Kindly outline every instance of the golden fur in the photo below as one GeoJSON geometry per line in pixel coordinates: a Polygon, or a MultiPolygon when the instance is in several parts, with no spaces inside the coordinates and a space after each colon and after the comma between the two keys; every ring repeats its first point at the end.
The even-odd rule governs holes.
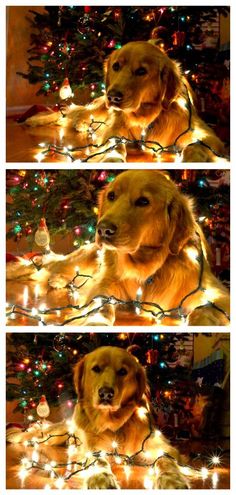
{"type": "MultiPolygon", "coordinates": [[[[188,317],[188,325],[227,325],[228,321],[224,314],[213,307],[198,307],[212,301],[229,314],[229,293],[223,285],[212,273],[208,259],[208,247],[202,232],[195,219],[191,200],[180,192],[173,182],[162,173],[155,170],[130,170],[121,173],[101,192],[99,200],[99,214],[95,244],[84,247],[67,256],[61,261],[52,261],[45,265],[46,272],[50,285],[55,288],[64,287],[75,275],[75,267],[79,266],[83,273],[92,273],[93,277],[90,286],[85,286],[86,303],[98,296],[114,296],[125,301],[136,300],[138,288],[142,289],[141,300],[158,304],[165,310],[178,307],[181,300],[198,286],[200,270],[200,264],[197,258],[203,250],[203,269],[202,286],[206,291],[198,290],[184,301],[182,306],[188,317]],[[102,231],[115,226],[116,230],[114,234],[106,236],[102,235],[102,231]],[[150,204],[138,205],[140,198],[146,198],[150,204]]],[[[115,319],[115,305],[105,305],[99,313],[87,319],[87,324],[113,324],[115,319]]],[[[25,268],[15,263],[8,263],[8,278],[29,277],[32,266],[25,268]]]]}
{"type": "MultiPolygon", "coordinates": [[[[129,42],[120,49],[113,52],[106,61],[104,66],[105,72],[106,94],[85,107],[73,106],[67,109],[67,118],[62,120],[60,112],[51,114],[39,114],[27,120],[26,125],[44,125],[48,123],[57,121],[64,125],[72,125],[81,133],[81,137],[86,135],[90,121],[91,113],[96,121],[103,121],[107,124],[101,126],[96,135],[95,144],[104,143],[114,136],[123,137],[133,140],[140,140],[142,136],[142,130],[146,131],[145,140],[158,142],[164,147],[176,144],[182,151],[182,162],[206,162],[217,161],[218,159],[211,150],[196,142],[200,140],[221,155],[225,152],[223,144],[210,128],[198,117],[194,104],[191,89],[182,74],[179,64],[172,60],[162,51],[152,43],[144,41],[129,42]],[[191,123],[191,129],[185,132],[189,125],[189,112],[187,108],[188,94],[191,101],[192,118],[191,123]]],[[[114,151],[106,151],[109,147],[109,141],[102,155],[97,155],[94,161],[125,161],[127,152],[125,144],[119,144],[114,151]]]]}
{"type": "MultiPolygon", "coordinates": [[[[125,350],[117,347],[100,347],[88,354],[75,366],[74,375],[74,382],[78,397],[73,416],[74,433],[82,442],[82,446],[76,455],[76,459],[83,458],[86,452],[95,452],[100,451],[113,452],[112,442],[117,442],[119,454],[132,455],[139,451],[142,447],[142,443],[150,431],[148,413],[150,406],[147,396],[147,382],[145,372],[143,368],[136,359],[125,350]],[[113,397],[108,400],[105,396],[100,394],[105,390],[113,391],[113,397]],[[140,416],[140,407],[145,408],[144,416],[140,416]]],[[[156,470],[155,488],[188,488],[188,482],[179,469],[178,461],[182,461],[177,449],[173,448],[160,432],[155,432],[155,425],[150,411],[149,415],[152,423],[153,433],[144,444],[145,451],[149,451],[148,463],[156,460],[156,470]],[[162,452],[169,454],[171,458],[162,456],[162,452]]],[[[86,488],[115,488],[120,487],[107,461],[103,459],[98,462],[96,474],[89,474],[86,483],[86,488]]],[[[62,435],[48,440],[49,445],[61,444],[65,442],[68,426],[64,423],[57,423],[44,430],[44,436],[53,435],[62,435]]],[[[8,430],[7,441],[14,443],[20,443],[34,436],[41,438],[41,432],[36,431],[20,432],[14,426],[8,430]]],[[[148,462],[144,454],[140,454],[135,461],[148,462]]]]}

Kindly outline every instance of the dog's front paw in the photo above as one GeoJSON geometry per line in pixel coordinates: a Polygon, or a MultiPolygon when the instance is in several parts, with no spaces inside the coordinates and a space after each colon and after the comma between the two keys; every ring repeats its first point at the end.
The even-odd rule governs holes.
{"type": "Polygon", "coordinates": [[[113,325],[113,321],[106,317],[100,313],[96,313],[95,315],[92,315],[85,319],[83,326],[108,326],[113,325]]]}
{"type": "Polygon", "coordinates": [[[117,150],[113,150],[111,151],[106,153],[106,152],[102,154],[98,157],[99,156],[91,157],[92,158],[88,161],[94,161],[102,163],[125,163],[125,157],[123,153],[121,153],[117,150]]]}
{"type": "Polygon", "coordinates": [[[116,479],[113,474],[109,474],[105,472],[100,472],[102,473],[95,474],[89,477],[86,482],[86,488],[89,489],[115,489],[119,488],[119,486],[116,479]]]}
{"type": "Polygon", "coordinates": [[[99,459],[95,465],[95,469],[97,472],[93,474],[86,479],[86,484],[85,488],[90,489],[116,489],[120,488],[116,478],[112,472],[111,469],[110,465],[106,459],[99,459]]]}
{"type": "Polygon", "coordinates": [[[195,310],[190,313],[187,319],[187,322],[189,326],[224,326],[229,325],[229,321],[225,315],[219,311],[213,308],[209,307],[210,308],[204,307],[206,308],[200,308],[195,310]]]}
{"type": "Polygon", "coordinates": [[[104,163],[125,163],[125,160],[120,156],[107,156],[101,161],[104,163]]]}
{"type": "Polygon", "coordinates": [[[189,489],[189,485],[185,477],[181,475],[181,473],[177,474],[167,473],[162,473],[156,480],[154,484],[154,489],[189,489]]]}
{"type": "Polygon", "coordinates": [[[199,144],[193,144],[195,145],[188,146],[183,150],[182,155],[182,162],[197,162],[195,163],[201,162],[199,163],[206,162],[212,162],[213,160],[212,153],[206,148],[203,145],[199,144]]]}
{"type": "Polygon", "coordinates": [[[50,280],[49,278],[48,283],[52,288],[57,289],[65,288],[68,283],[68,278],[67,280],[64,276],[57,274],[53,275],[51,275],[50,280]]]}

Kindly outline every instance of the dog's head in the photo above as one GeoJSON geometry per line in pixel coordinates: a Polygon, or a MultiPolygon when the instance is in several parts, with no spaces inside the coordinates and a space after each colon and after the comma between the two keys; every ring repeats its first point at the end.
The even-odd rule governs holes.
{"type": "Polygon", "coordinates": [[[107,346],[98,348],[84,357],[76,366],[74,372],[74,381],[79,400],[88,411],[95,410],[101,410],[109,412],[116,412],[131,403],[138,405],[140,402],[147,386],[146,377],[144,370],[134,357],[125,350],[120,348],[107,346]]]}
{"type": "Polygon", "coordinates": [[[97,226],[96,240],[99,245],[103,245],[110,249],[133,255],[140,249],[158,250],[165,249],[166,253],[178,254],[183,247],[194,233],[196,226],[189,199],[180,192],[172,181],[161,172],[154,170],[130,170],[122,173],[101,192],[99,200],[99,220],[97,226]]]}
{"type": "Polygon", "coordinates": [[[106,61],[104,66],[105,70],[106,96],[107,106],[116,108],[126,112],[138,112],[142,107],[155,105],[156,109],[167,109],[172,102],[176,99],[180,91],[181,83],[180,70],[177,63],[172,60],[156,46],[148,42],[138,42],[129,42],[118,50],[114,51],[106,61]]]}

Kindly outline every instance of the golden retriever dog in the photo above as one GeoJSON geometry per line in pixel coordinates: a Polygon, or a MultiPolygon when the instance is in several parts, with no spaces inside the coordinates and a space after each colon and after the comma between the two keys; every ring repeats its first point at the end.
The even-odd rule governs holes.
{"type": "MultiPolygon", "coordinates": [[[[98,461],[95,473],[88,473],[86,481],[86,488],[118,488],[119,485],[111,469],[117,455],[133,456],[134,463],[155,464],[155,472],[154,487],[161,489],[189,488],[187,478],[181,473],[181,457],[179,453],[156,428],[147,395],[148,390],[146,377],[144,369],[134,357],[122,348],[105,346],[98,348],[85,356],[76,366],[74,372],[74,382],[78,397],[78,402],[74,410],[72,425],[73,433],[82,443],[76,455],[76,461],[81,460],[87,452],[96,452],[100,451],[112,454],[117,449],[114,456],[104,455],[98,461]]],[[[48,440],[48,444],[53,445],[63,444],[66,440],[68,433],[68,425],[64,422],[49,426],[47,429],[21,432],[15,427],[9,428],[7,434],[7,441],[14,443],[21,443],[33,438],[46,439],[50,435],[57,435],[48,440]]]]}
{"type": "MultiPolygon", "coordinates": [[[[60,112],[50,114],[39,114],[28,119],[25,124],[33,126],[56,122],[71,125],[84,136],[91,126],[91,114],[97,124],[92,126],[93,130],[98,129],[94,140],[90,142],[100,146],[105,142],[105,146],[98,149],[90,147],[90,154],[96,154],[94,161],[113,162],[125,162],[127,153],[127,140],[148,142],[149,148],[168,150],[172,152],[178,150],[182,154],[182,162],[210,162],[220,160],[225,152],[223,144],[214,133],[198,116],[195,108],[191,89],[182,74],[179,64],[171,59],[152,42],[142,41],[136,41],[128,43],[111,54],[105,62],[105,74],[106,94],[87,106],[83,107],[73,105],[63,110],[67,114],[66,119],[62,119],[60,112]],[[114,137],[119,139],[114,146],[114,137]],[[105,122],[100,127],[99,122],[105,122]]],[[[147,148],[139,142],[140,146],[146,151],[147,148]]]]}
{"type": "MultiPolygon", "coordinates": [[[[114,304],[114,298],[123,301],[136,301],[140,310],[156,310],[157,322],[164,316],[182,315],[187,321],[188,325],[227,325],[229,321],[229,292],[212,273],[208,259],[209,251],[205,238],[194,216],[191,200],[179,191],[175,184],[162,172],[155,170],[129,170],[121,173],[99,193],[99,211],[95,243],[78,250],[58,261],[50,261],[45,264],[45,277],[49,279],[49,284],[55,288],[65,287],[73,278],[79,266],[81,273],[89,273],[93,275],[90,286],[85,285],[85,303],[104,297],[107,304],[102,304],[99,310],[87,317],[86,324],[103,325],[114,325],[117,304],[114,304]]],[[[24,266],[20,263],[8,263],[8,278],[30,278],[35,269],[30,266],[24,266]]]]}

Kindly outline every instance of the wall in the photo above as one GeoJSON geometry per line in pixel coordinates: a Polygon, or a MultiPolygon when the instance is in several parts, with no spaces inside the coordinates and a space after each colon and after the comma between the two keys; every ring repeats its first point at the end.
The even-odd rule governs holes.
{"type": "MultiPolygon", "coordinates": [[[[20,107],[33,104],[36,102],[45,104],[46,100],[43,96],[34,96],[40,85],[32,85],[26,80],[16,74],[17,71],[27,71],[27,50],[29,50],[31,29],[30,25],[25,16],[30,16],[29,11],[30,7],[24,6],[14,6],[12,7],[7,7],[7,68],[6,73],[7,83],[6,87],[7,99],[7,107],[20,107]]],[[[44,7],[38,7],[31,7],[38,12],[44,12],[44,7]]]]}
{"type": "MultiPolygon", "coordinates": [[[[213,333],[210,337],[202,334],[195,335],[194,342],[194,363],[202,360],[207,357],[215,351],[219,349],[223,350],[224,354],[225,366],[225,377],[230,369],[230,337],[229,333],[213,333]]],[[[224,386],[225,393],[224,397],[224,401],[222,404],[222,412],[221,423],[219,427],[225,437],[230,437],[230,378],[228,377],[224,386]]]]}

